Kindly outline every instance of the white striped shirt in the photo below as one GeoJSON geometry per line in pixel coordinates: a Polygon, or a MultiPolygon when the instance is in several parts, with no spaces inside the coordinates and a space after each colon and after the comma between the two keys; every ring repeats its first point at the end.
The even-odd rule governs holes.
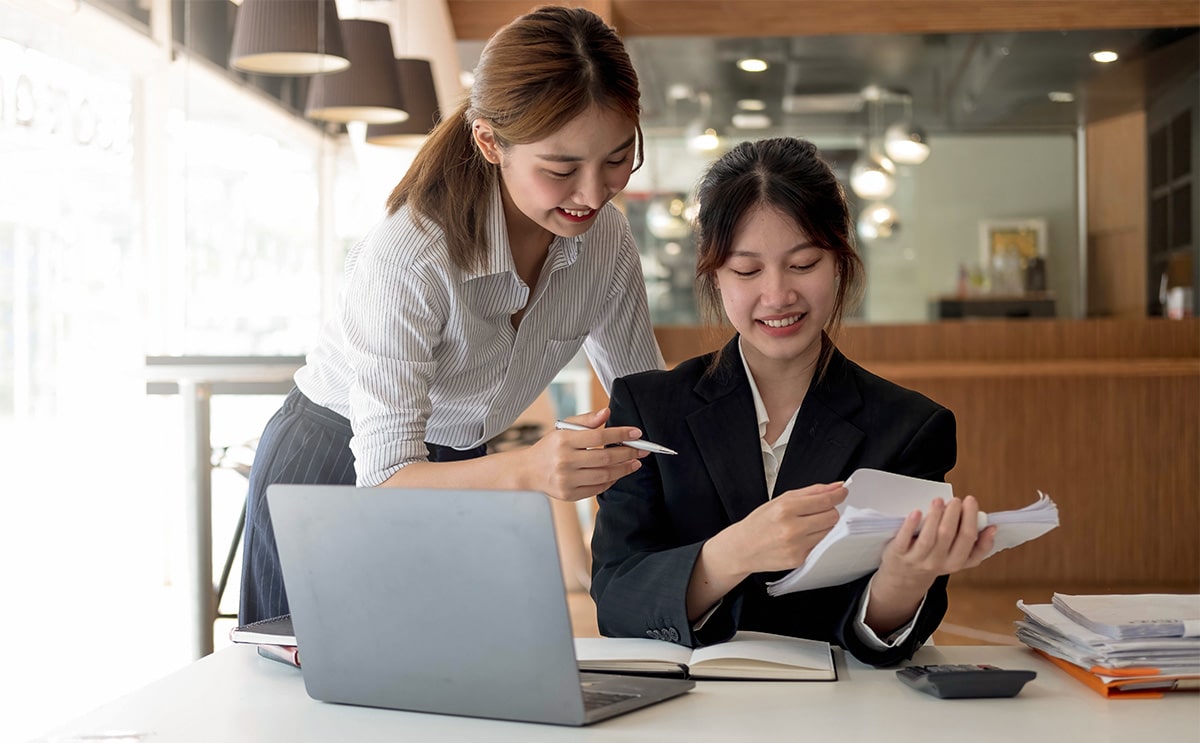
{"type": "Polygon", "coordinates": [[[350,419],[358,486],[377,486],[403,466],[429,458],[425,442],[464,449],[480,445],[506,429],[538,396],[582,346],[607,391],[616,377],[665,366],[652,331],[638,253],[627,220],[613,204],[604,206],[584,236],[553,239],[536,288],[532,290],[517,275],[508,240],[499,187],[493,191],[487,225],[488,265],[485,270],[461,271],[450,259],[442,231],[430,223],[422,233],[412,219],[408,205],[383,220],[349,252],[337,314],[324,326],[319,341],[294,379],[307,398],[350,419]],[[509,317],[526,307],[517,331],[509,317]]]}

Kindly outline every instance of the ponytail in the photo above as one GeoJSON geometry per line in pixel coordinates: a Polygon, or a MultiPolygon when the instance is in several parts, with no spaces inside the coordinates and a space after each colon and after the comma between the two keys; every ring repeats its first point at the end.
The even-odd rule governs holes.
{"type": "Polygon", "coordinates": [[[431,221],[443,230],[451,260],[462,270],[486,268],[487,250],[482,248],[492,191],[497,181],[497,168],[485,159],[474,143],[467,115],[470,103],[465,99],[452,116],[443,119],[432,131],[407,172],[387,200],[388,214],[393,214],[406,204],[410,205],[414,220],[420,225],[424,218],[431,221]]]}

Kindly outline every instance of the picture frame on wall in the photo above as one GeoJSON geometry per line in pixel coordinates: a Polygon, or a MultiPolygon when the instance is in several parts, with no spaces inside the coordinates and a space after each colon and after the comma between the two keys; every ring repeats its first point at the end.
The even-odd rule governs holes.
{"type": "Polygon", "coordinates": [[[1046,258],[1046,242],[1047,224],[1045,219],[1038,218],[1011,220],[988,220],[981,222],[980,228],[981,244],[981,263],[991,266],[996,256],[1014,253],[1025,263],[1036,256],[1046,258]]]}
{"type": "Polygon", "coordinates": [[[987,220],[980,222],[980,263],[990,275],[993,292],[1018,294],[1027,291],[1041,291],[1045,289],[1045,267],[1047,248],[1047,221],[1043,218],[1025,218],[1021,219],[987,220]],[[1039,276],[1039,281],[1029,281],[1039,276]]]}

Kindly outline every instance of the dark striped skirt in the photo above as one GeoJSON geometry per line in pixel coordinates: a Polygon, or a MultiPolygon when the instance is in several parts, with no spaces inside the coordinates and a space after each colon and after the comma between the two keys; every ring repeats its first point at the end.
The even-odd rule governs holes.
{"type": "MultiPolygon", "coordinates": [[[[270,515],[265,496],[266,488],[273,483],[354,485],[356,481],[353,455],[349,447],[352,431],[350,423],[346,418],[309,400],[294,387],[280,408],[267,424],[257,446],[249,479],[238,623],[245,624],[285,614],[289,611],[270,515]]],[[[477,457],[486,454],[486,446],[464,451],[427,443],[431,461],[453,461],[477,457]]]]}

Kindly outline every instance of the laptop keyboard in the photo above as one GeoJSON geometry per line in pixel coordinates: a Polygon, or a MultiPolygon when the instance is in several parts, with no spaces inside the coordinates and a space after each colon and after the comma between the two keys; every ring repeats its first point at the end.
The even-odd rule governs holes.
{"type": "Polygon", "coordinates": [[[583,699],[586,712],[605,707],[626,700],[640,697],[640,694],[633,693],[613,692],[600,691],[589,689],[583,689],[583,699]]]}

